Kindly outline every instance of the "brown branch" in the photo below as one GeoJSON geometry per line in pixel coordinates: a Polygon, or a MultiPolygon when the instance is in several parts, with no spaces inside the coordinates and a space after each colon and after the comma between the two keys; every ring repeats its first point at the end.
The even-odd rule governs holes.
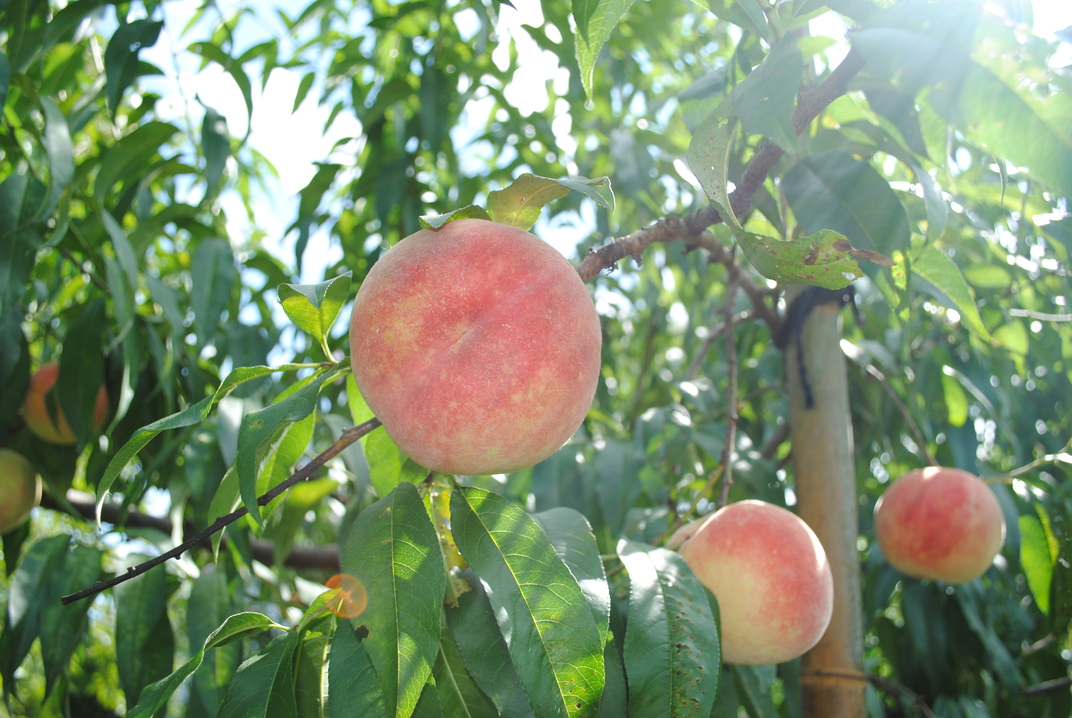
{"type": "Polygon", "coordinates": [[[860,673],[818,670],[808,672],[804,675],[858,681],[867,681],[871,683],[877,688],[888,693],[900,693],[913,701],[914,707],[928,718],[937,718],[922,696],[899,682],[870,673],[860,673]]]}
{"type": "MultiPolygon", "coordinates": [[[[107,502],[101,506],[101,518],[103,522],[127,528],[152,528],[170,536],[174,528],[170,519],[131,510],[123,515],[121,503],[107,502]]],[[[325,547],[294,547],[284,559],[283,566],[299,569],[320,569],[338,572],[340,565],[338,547],[333,544],[325,547]]],[[[70,488],[65,495],[67,503],[76,511],[76,515],[91,523],[96,523],[96,505],[94,495],[70,488]]],[[[267,566],[275,564],[274,543],[261,540],[252,540],[250,544],[253,559],[267,566]]],[[[68,513],[59,500],[49,494],[42,496],[41,506],[51,510],[68,513]]],[[[195,528],[192,522],[188,521],[184,523],[184,538],[194,534],[195,528]]],[[[195,548],[211,548],[211,542],[207,539],[196,544],[195,548]]]]}
{"type": "MultiPolygon", "coordinates": [[[[685,377],[686,381],[692,381],[697,376],[704,357],[716,340],[727,329],[727,324],[723,321],[712,328],[699,349],[694,356],[686,372],[685,377]]],[[[740,323],[754,318],[756,313],[754,310],[745,310],[734,316],[734,323],[740,323]]]]}
{"type": "Polygon", "coordinates": [[[1065,678],[1055,679],[1028,687],[1023,690],[1023,695],[1038,695],[1067,688],[1072,685],[1072,678],[1066,677],[1065,678]]]}
{"type": "Polygon", "coordinates": [[[905,421],[915,438],[923,455],[929,466],[938,466],[938,460],[928,451],[927,442],[920,427],[888,380],[884,373],[871,364],[866,364],[865,369],[868,375],[880,382],[905,421]]]}
{"type": "MultiPolygon", "coordinates": [[[[700,239],[707,228],[723,221],[716,208],[710,205],[685,217],[668,216],[647,227],[593,249],[576,267],[582,279],[591,279],[629,255],[638,260],[646,247],[655,242],[667,242],[682,239],[691,247],[701,246],[712,252],[712,259],[730,268],[731,254],[713,237],[700,239]]],[[[865,63],[864,57],[853,48],[839,66],[820,84],[801,88],[793,115],[793,124],[798,135],[832,102],[846,92],[849,81],[861,70],[865,63]]],[[[743,216],[751,205],[753,197],[784,153],[775,143],[764,140],[750,161],[730,198],[731,207],[737,216],[743,216]]],[[[769,321],[773,313],[761,298],[766,294],[748,275],[744,275],[740,286],[753,301],[757,310],[775,331],[777,325],[769,321]]]]}
{"type": "MultiPolygon", "coordinates": [[[[220,517],[212,524],[178,546],[150,560],[128,568],[126,572],[107,581],[99,581],[91,587],[63,597],[61,602],[66,606],[73,602],[96,594],[144,573],[169,559],[177,557],[248,513],[248,509],[244,506],[227,515],[220,517]]],[[[342,435],[334,444],[273,489],[258,498],[257,505],[264,506],[294,485],[307,480],[312,476],[331,459],[363,436],[380,426],[380,421],[374,418],[355,427],[343,430],[342,435]]]]}
{"type": "Polygon", "coordinates": [[[738,420],[737,404],[738,400],[738,368],[734,307],[741,277],[732,274],[727,290],[724,313],[727,372],[727,433],[722,453],[721,461],[723,466],[721,491],[716,510],[725,506],[728,500],[729,491],[733,484],[733,461],[736,444],[736,432],[738,420]]]}

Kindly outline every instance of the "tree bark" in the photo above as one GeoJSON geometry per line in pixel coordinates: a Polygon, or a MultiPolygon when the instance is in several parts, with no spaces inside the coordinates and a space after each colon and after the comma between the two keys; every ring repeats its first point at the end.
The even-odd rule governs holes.
{"type": "Polygon", "coordinates": [[[840,346],[841,336],[840,304],[820,304],[809,312],[799,328],[801,341],[790,340],[785,351],[798,515],[813,529],[826,551],[834,579],[834,607],[832,621],[820,642],[802,658],[803,714],[809,718],[860,718],[866,715],[865,692],[867,684],[863,668],[863,627],[859,561],[857,549],[858,519],[851,421],[845,360],[840,346]],[[804,373],[800,369],[798,347],[804,358],[804,373]],[[806,394],[810,393],[814,404],[808,408],[806,394]]]}

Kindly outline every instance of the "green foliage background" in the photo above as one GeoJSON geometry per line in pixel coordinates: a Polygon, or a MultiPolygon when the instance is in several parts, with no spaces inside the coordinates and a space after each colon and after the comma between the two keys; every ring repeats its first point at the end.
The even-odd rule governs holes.
{"type": "MultiPolygon", "coordinates": [[[[517,28],[568,71],[568,82],[549,82],[547,107],[525,115],[506,99],[519,62],[515,38],[498,33],[499,1],[317,0],[295,11],[205,4],[186,28],[166,26],[161,2],[0,0],[0,444],[30,457],[47,486],[46,510],[3,538],[0,669],[6,708],[13,716],[551,715],[801,716],[799,661],[763,669],[676,662],[675,639],[717,655],[715,614],[677,622],[670,607],[703,595],[689,572],[662,544],[671,528],[713,509],[728,426],[729,367],[719,324],[732,301],[739,401],[731,496],[792,505],[794,483],[782,354],[744,295],[727,296],[727,267],[679,241],[658,244],[589,282],[604,329],[603,369],[594,405],[576,438],[548,461],[508,477],[426,477],[379,429],[332,461],[328,472],[257,511],[255,500],[371,414],[346,376],[346,305],[377,256],[432,215],[488,200],[519,176],[611,178],[615,204],[575,191],[549,205],[537,234],[574,224],[590,230],[573,257],[669,215],[684,215],[725,199],[766,136],[785,151],[737,231],[719,224],[710,231],[769,275],[764,259],[828,229],[893,260],[891,268],[860,262],[855,318],[845,311],[845,341],[855,441],[870,715],[968,716],[1068,716],[1072,710],[1072,483],[1070,479],[1072,320],[1068,307],[1072,217],[1072,75],[1053,61],[1060,45],[1030,35],[1031,3],[1005,0],[984,11],[975,0],[871,0],[542,1],[542,23],[517,28]],[[164,97],[143,49],[168,43],[172,53],[227,72],[249,113],[273,70],[301,74],[294,107],[307,98],[360,124],[361,133],[323,161],[301,194],[282,254],[255,213],[276,181],[272,165],[199,98],[164,97]],[[982,579],[956,587],[906,578],[888,566],[875,543],[870,513],[885,484],[930,458],[992,478],[1007,519],[1006,547],[982,579]],[[57,599],[176,543],[165,522],[145,520],[163,495],[171,521],[198,530],[241,503],[253,510],[212,543],[97,598],[62,608],[57,599]],[[74,448],[46,446],[26,430],[19,410],[33,369],[54,358],[64,367],[55,395],[80,440],[74,448]],[[825,79],[847,51],[846,43],[809,32],[807,21],[835,12],[866,66],[797,138],[790,118],[799,92],[825,79]],[[323,613],[322,583],[335,569],[282,559],[308,546],[341,547],[341,566],[368,583],[367,633],[323,613]],[[299,284],[311,236],[319,230],[341,254],[315,286],[299,284]],[[99,436],[92,429],[93,396],[102,380],[111,393],[111,422],[99,436]],[[83,508],[95,500],[120,521],[96,527],[83,508]],[[250,232],[237,236],[225,207],[237,207],[250,232]],[[698,680],[648,680],[673,666],[698,680]],[[486,123],[473,120],[476,102],[490,107],[486,123]],[[385,552],[384,536],[409,553],[385,552]]],[[[789,281],[806,271],[798,256],[779,265],[789,281]]],[[[746,269],[778,309],[775,284],[746,269]]]]}

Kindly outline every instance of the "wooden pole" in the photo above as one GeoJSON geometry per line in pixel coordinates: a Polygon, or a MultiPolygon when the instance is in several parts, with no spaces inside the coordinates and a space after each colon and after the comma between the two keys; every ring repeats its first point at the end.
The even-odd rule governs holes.
{"type": "MultiPolygon", "coordinates": [[[[861,718],[866,715],[865,692],[867,684],[863,668],[863,630],[859,559],[857,550],[858,522],[852,431],[845,361],[840,345],[841,337],[840,302],[816,305],[805,317],[798,342],[795,337],[787,343],[785,352],[798,515],[813,529],[825,549],[834,577],[835,596],[832,623],[819,643],[803,657],[802,672],[803,705],[805,718],[861,718]],[[798,350],[804,355],[804,374],[800,369],[798,350]],[[806,406],[809,392],[814,404],[806,406]]],[[[790,292],[787,300],[801,291],[790,292]]]]}

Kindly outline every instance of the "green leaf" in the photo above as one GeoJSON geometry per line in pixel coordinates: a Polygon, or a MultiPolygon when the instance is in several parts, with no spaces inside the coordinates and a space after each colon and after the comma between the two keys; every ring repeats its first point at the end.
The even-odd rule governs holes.
{"type": "Polygon", "coordinates": [[[69,328],[65,337],[60,360],[60,372],[56,384],[59,403],[70,426],[81,445],[88,442],[96,432],[94,424],[96,402],[99,391],[104,382],[104,362],[103,345],[108,324],[103,300],[97,299],[86,306],[69,328]]]}
{"type": "Polygon", "coordinates": [[[260,366],[239,368],[231,371],[214,394],[182,410],[142,427],[136,431],[127,442],[111,459],[97,487],[97,514],[99,520],[100,510],[107,493],[120,473],[138,453],[145,446],[162,431],[191,426],[204,420],[217,402],[229,394],[240,384],[281,371],[292,371],[311,368],[320,368],[320,364],[286,364],[275,367],[260,366]]]}
{"type": "Polygon", "coordinates": [[[769,29],[766,19],[756,0],[706,0],[706,3],[699,0],[694,0],[698,4],[706,7],[718,18],[734,24],[749,32],[762,38],[768,38],[769,29]]]}
{"type": "Polygon", "coordinates": [[[609,438],[596,456],[595,469],[596,490],[603,519],[614,537],[620,534],[629,510],[640,496],[643,490],[639,477],[644,455],[635,442],[627,442],[609,438]]]}
{"type": "Polygon", "coordinates": [[[792,117],[803,70],[803,60],[793,34],[787,32],[772,49],[766,59],[732,90],[730,97],[736,113],[745,132],[767,136],[786,152],[794,153],[800,150],[792,117]]]}
{"type": "Polygon", "coordinates": [[[1050,590],[1056,556],[1051,553],[1051,543],[1041,521],[1036,516],[1022,515],[1018,517],[1021,537],[1020,559],[1029,587],[1037,605],[1044,614],[1049,614],[1050,602],[1050,590]]]}
{"type": "Polygon", "coordinates": [[[151,160],[160,150],[179,130],[175,125],[157,121],[151,121],[140,126],[107,150],[95,180],[95,197],[102,202],[109,191],[116,182],[125,181],[142,175],[151,164],[151,160]]]}
{"type": "Polygon", "coordinates": [[[445,214],[439,215],[427,215],[419,217],[419,222],[422,228],[431,229],[439,229],[447,223],[458,219],[473,218],[491,220],[491,218],[486,210],[482,207],[475,205],[468,205],[461,208],[445,214]]]}
{"type": "Polygon", "coordinates": [[[928,281],[947,296],[960,313],[965,326],[988,343],[992,341],[992,337],[983,324],[970,289],[955,262],[945,253],[933,245],[927,245],[913,260],[911,266],[912,271],[928,281]]]}
{"type": "Polygon", "coordinates": [[[599,718],[617,718],[627,714],[627,690],[626,679],[619,649],[617,645],[618,641],[612,638],[607,643],[604,649],[604,662],[606,677],[605,686],[600,705],[599,718]]]}
{"type": "Polygon", "coordinates": [[[192,261],[191,272],[192,281],[191,302],[194,313],[194,326],[198,337],[197,349],[199,350],[211,341],[216,332],[223,313],[229,306],[234,285],[238,277],[229,240],[219,238],[203,240],[198,247],[192,261]]]}
{"type": "Polygon", "coordinates": [[[290,631],[274,638],[261,652],[242,663],[234,675],[216,718],[294,718],[297,712],[292,671],[300,637],[297,631],[290,631]]]}
{"type": "Polygon", "coordinates": [[[209,61],[215,62],[231,75],[241,92],[247,111],[247,137],[251,128],[251,121],[253,109],[252,88],[250,81],[240,62],[226,54],[220,47],[210,42],[198,42],[190,45],[187,49],[209,61]]]}
{"type": "Polygon", "coordinates": [[[10,85],[10,64],[5,53],[0,52],[0,108],[5,107],[10,85]]]}
{"type": "Polygon", "coordinates": [[[974,287],[984,289],[1008,289],[1012,284],[1012,277],[1006,269],[998,265],[988,264],[973,264],[963,268],[962,272],[967,282],[974,287]]]}
{"type": "Polygon", "coordinates": [[[604,681],[602,642],[591,611],[575,610],[587,601],[577,582],[535,520],[502,497],[474,487],[459,487],[453,491],[451,505],[453,535],[462,555],[490,589],[490,599],[503,634],[510,637],[508,644],[519,677],[537,714],[549,716],[582,716],[595,714],[604,681]]]}
{"type": "Polygon", "coordinates": [[[610,592],[598,546],[590,524],[583,514],[571,508],[557,507],[531,516],[544,531],[559,557],[566,565],[580,586],[592,611],[602,645],[606,644],[608,635],[611,605],[610,592]]]}
{"type": "Polygon", "coordinates": [[[279,300],[284,310],[293,323],[318,341],[330,359],[331,353],[327,346],[327,340],[337,318],[350,293],[352,272],[348,272],[316,285],[304,285],[282,284],[278,290],[279,300]]]}
{"type": "Polygon", "coordinates": [[[439,697],[439,693],[436,686],[433,678],[429,678],[429,681],[424,686],[421,694],[412,714],[412,718],[448,718],[444,713],[439,697]]]}
{"type": "Polygon", "coordinates": [[[476,685],[466,669],[462,656],[452,634],[444,623],[442,634],[440,653],[432,670],[441,705],[446,715],[468,718],[498,718],[499,714],[495,707],[476,685]]]}
{"type": "Polygon", "coordinates": [[[724,101],[697,127],[689,146],[687,154],[687,161],[690,169],[697,178],[711,202],[716,205],[723,220],[733,228],[741,225],[733,212],[728,196],[728,188],[729,160],[738,123],[736,116],[729,101],[724,101]]]}
{"type": "Polygon", "coordinates": [[[795,240],[785,241],[741,231],[736,232],[737,241],[745,256],[757,271],[765,277],[781,282],[810,284],[833,290],[845,287],[864,275],[853,255],[860,254],[843,235],[831,230],[823,230],[812,235],[795,240]]]}
{"type": "Polygon", "coordinates": [[[102,210],[99,214],[103,226],[112,242],[112,246],[119,264],[123,271],[131,291],[138,287],[138,258],[126,234],[110,212],[102,210]]]}
{"type": "MultiPolygon", "coordinates": [[[[304,522],[306,513],[319,505],[321,501],[339,488],[339,484],[335,479],[328,477],[323,479],[306,481],[296,485],[289,490],[285,497],[279,523],[271,533],[277,565],[283,565],[283,559],[289,554],[298,531],[304,522]]],[[[309,438],[312,433],[312,422],[309,422],[309,438]]]]}
{"type": "MultiPolygon", "coordinates": [[[[220,566],[214,567],[206,566],[193,582],[187,604],[186,626],[190,649],[204,646],[208,640],[232,615],[237,614],[237,602],[240,598],[232,595],[232,591],[238,593],[238,580],[229,581],[226,571],[220,566]]],[[[204,649],[202,665],[194,667],[191,694],[204,705],[217,708],[222,701],[227,686],[241,662],[242,644],[235,640],[224,645],[218,645],[215,650],[204,649]]],[[[140,700],[145,701],[145,692],[140,700]]]]}
{"type": "Polygon", "coordinates": [[[334,715],[374,718],[387,718],[389,714],[384,700],[379,678],[363,643],[359,641],[348,621],[340,621],[333,638],[329,665],[329,704],[334,715]]]}
{"type": "Polygon", "coordinates": [[[836,149],[804,158],[785,175],[781,184],[799,224],[808,234],[828,229],[841,233],[857,248],[873,250],[890,257],[895,250],[908,250],[910,235],[908,218],[896,195],[887,182],[869,163],[855,159],[844,151],[836,149]]]}
{"type": "Polygon", "coordinates": [[[968,417],[968,404],[967,397],[959,381],[953,376],[943,372],[941,379],[943,390],[943,396],[947,413],[947,419],[950,425],[957,427],[963,426],[968,417]]]}
{"type": "Polygon", "coordinates": [[[575,48],[583,86],[589,102],[593,101],[594,69],[600,50],[620,20],[632,5],[634,0],[598,0],[595,8],[588,13],[586,37],[582,38],[580,34],[575,34],[575,48]]]}
{"type": "Polygon", "coordinates": [[[577,27],[578,36],[586,45],[589,41],[588,25],[592,17],[599,8],[600,0],[572,0],[572,11],[577,27]]]}
{"type": "Polygon", "coordinates": [[[46,200],[47,187],[35,178],[22,174],[12,174],[0,183],[0,316],[6,316],[11,307],[15,306],[26,289],[35,263],[35,252],[44,242],[41,224],[32,221],[46,200]]]}
{"type": "Polygon", "coordinates": [[[773,703],[770,693],[770,687],[773,677],[769,680],[765,680],[766,676],[760,674],[764,672],[773,673],[769,667],[764,667],[745,665],[734,665],[732,673],[735,680],[736,692],[748,715],[754,718],[779,718],[779,714],[773,703]]]}
{"type": "Polygon", "coordinates": [[[533,713],[517,674],[506,643],[496,621],[494,611],[480,581],[471,577],[472,590],[457,597],[458,607],[446,609],[448,624],[467,668],[477,686],[490,697],[502,716],[515,716],[519,718],[532,718],[533,713]]]}
{"type": "Polygon", "coordinates": [[[610,178],[606,176],[595,178],[588,178],[580,176],[576,176],[565,179],[554,180],[566,188],[583,194],[611,212],[615,210],[615,201],[610,178]]]}
{"type": "Polygon", "coordinates": [[[155,45],[165,22],[142,19],[123,24],[117,28],[108,44],[104,57],[108,106],[115,118],[118,108],[119,102],[125,90],[136,80],[140,73],[139,53],[143,49],[155,45]]]}
{"type": "Polygon", "coordinates": [[[91,585],[99,579],[102,571],[102,553],[99,549],[82,546],[77,546],[64,554],[63,568],[52,577],[51,595],[48,600],[43,602],[40,615],[41,627],[40,635],[42,660],[44,665],[46,690],[51,689],[57,677],[67,671],[71,656],[83,636],[86,616],[93,601],[82,601],[66,606],[61,603],[61,597],[91,585]]]}
{"type": "Polygon", "coordinates": [[[228,616],[224,622],[205,639],[201,649],[177,670],[166,677],[146,687],[137,703],[128,714],[129,718],[150,718],[167,703],[168,699],[183,682],[200,667],[210,649],[227,646],[239,640],[272,628],[284,629],[266,616],[251,611],[228,616]]]}
{"type": "MultiPolygon", "coordinates": [[[[330,648],[331,634],[323,631],[310,629],[302,633],[301,642],[296,654],[296,665],[294,687],[298,718],[321,718],[323,706],[327,698],[327,676],[324,670],[330,648]]],[[[320,619],[330,627],[332,623],[320,619]]]]}
{"type": "Polygon", "coordinates": [[[40,617],[42,609],[53,593],[52,584],[62,572],[70,540],[68,535],[59,535],[37,541],[27,551],[20,562],[9,585],[7,603],[7,617],[0,639],[0,676],[5,694],[13,693],[15,684],[15,673],[29,652],[41,629],[40,617]]]}
{"type": "Polygon", "coordinates": [[[676,552],[623,540],[618,546],[618,554],[629,573],[630,583],[629,617],[624,644],[624,663],[629,682],[629,716],[647,716],[707,716],[711,713],[719,683],[720,645],[718,633],[703,586],[676,552]]]}
{"type": "Polygon", "coordinates": [[[875,15],[864,28],[849,35],[854,47],[863,54],[872,70],[916,96],[925,88],[932,88],[927,97],[933,108],[962,131],[968,140],[992,153],[1027,168],[1033,176],[1065,194],[1072,194],[1072,105],[1067,92],[1038,92],[1034,89],[1049,82],[1029,49],[1017,41],[1015,30],[970,1],[935,3],[912,0],[875,15]]]}
{"type": "Polygon", "coordinates": [[[210,197],[214,195],[218,187],[226,166],[226,162],[231,153],[229,136],[226,121],[221,115],[212,108],[205,106],[205,114],[202,127],[201,141],[203,153],[205,157],[205,174],[207,185],[205,196],[210,197]]]}
{"type": "Polygon", "coordinates": [[[536,223],[545,205],[568,194],[568,190],[555,180],[536,176],[531,174],[523,174],[505,189],[489,192],[487,200],[487,211],[493,221],[527,230],[536,223]]]}
{"type": "MultiPolygon", "coordinates": [[[[120,683],[129,705],[136,705],[142,692],[148,685],[169,675],[173,669],[174,651],[174,638],[167,612],[167,570],[147,571],[136,579],[115,586],[116,609],[115,648],[120,683]]],[[[132,555],[131,559],[145,558],[132,555]]]]}
{"type": "Polygon", "coordinates": [[[355,623],[368,625],[370,633],[363,643],[379,676],[388,715],[402,718],[411,714],[431,673],[439,649],[440,631],[440,608],[446,586],[446,578],[436,533],[415,485],[403,482],[388,495],[360,513],[350,530],[342,561],[344,571],[362,581],[368,595],[367,609],[355,623]]]}
{"type": "Polygon", "coordinates": [[[74,150],[68,123],[58,106],[48,97],[41,97],[40,101],[46,123],[43,141],[49,161],[49,170],[50,178],[48,198],[39,212],[39,217],[44,218],[50,216],[74,178],[74,150]]]}
{"type": "Polygon", "coordinates": [[[239,430],[237,455],[235,462],[239,480],[240,494],[244,504],[253,520],[261,525],[262,519],[258,498],[258,478],[257,467],[261,446],[287,423],[300,421],[315,411],[320,388],[328,376],[327,374],[314,375],[300,381],[301,388],[280,398],[277,402],[243,417],[239,430]]]}

